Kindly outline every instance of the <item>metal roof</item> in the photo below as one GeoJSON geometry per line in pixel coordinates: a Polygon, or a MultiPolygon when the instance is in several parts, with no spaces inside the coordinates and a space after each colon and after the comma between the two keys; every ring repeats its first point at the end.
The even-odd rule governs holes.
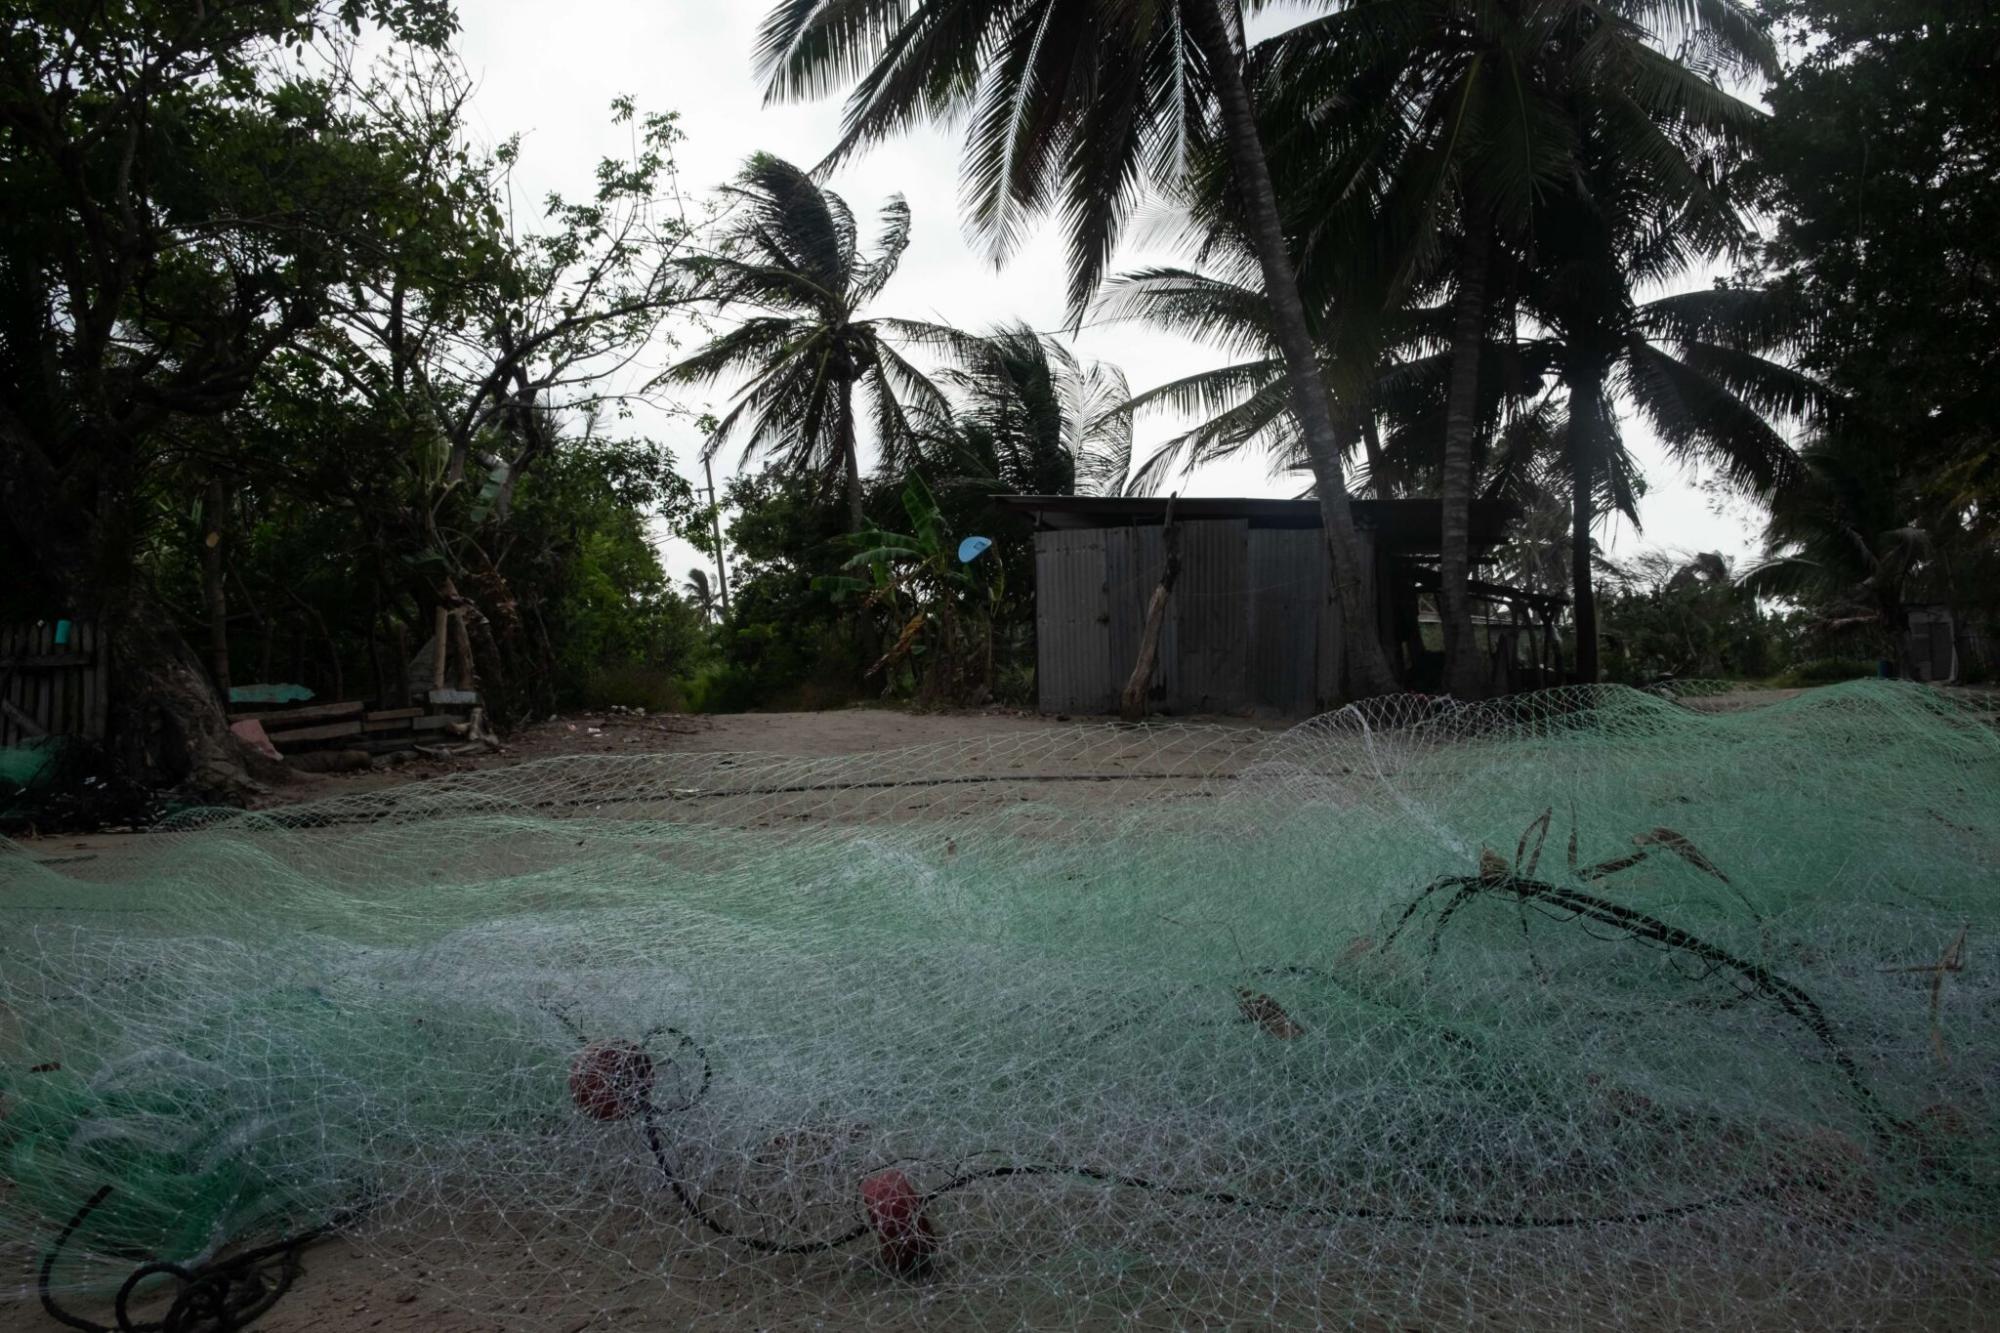
{"type": "MultiPolygon", "coordinates": [[[[1016,495],[998,497],[1001,504],[1032,517],[1040,528],[1068,530],[1160,525],[1164,521],[1167,497],[1128,497],[1016,495]]],[[[1439,544],[1443,508],[1438,500],[1355,500],[1350,502],[1357,528],[1376,534],[1379,547],[1401,554],[1436,554],[1439,544]]],[[[1275,528],[1312,529],[1322,526],[1319,501],[1246,497],[1180,497],[1173,502],[1176,521],[1245,520],[1251,529],[1275,528]]],[[[1489,549],[1504,540],[1510,510],[1497,501],[1474,501],[1471,506],[1471,535],[1475,550],[1489,549]]]]}

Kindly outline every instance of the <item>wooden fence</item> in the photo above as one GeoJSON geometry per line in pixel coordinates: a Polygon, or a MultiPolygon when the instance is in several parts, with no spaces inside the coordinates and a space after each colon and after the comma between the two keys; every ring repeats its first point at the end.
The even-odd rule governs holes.
{"type": "Polygon", "coordinates": [[[108,710],[108,665],[103,634],[93,622],[52,622],[0,626],[0,747],[10,747],[49,736],[76,736],[101,741],[106,738],[108,710]]]}

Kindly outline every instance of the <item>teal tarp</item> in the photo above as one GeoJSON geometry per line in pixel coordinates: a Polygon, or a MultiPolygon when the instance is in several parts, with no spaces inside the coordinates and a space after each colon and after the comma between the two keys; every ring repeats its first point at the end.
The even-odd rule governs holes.
{"type": "Polygon", "coordinates": [[[28,787],[37,780],[55,757],[58,748],[55,743],[45,742],[12,748],[0,748],[0,787],[28,787]]]}

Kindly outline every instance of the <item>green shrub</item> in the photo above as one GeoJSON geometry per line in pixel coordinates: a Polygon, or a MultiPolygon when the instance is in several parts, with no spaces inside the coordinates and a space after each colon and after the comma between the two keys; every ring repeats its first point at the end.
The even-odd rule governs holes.
{"type": "Polygon", "coordinates": [[[650,712],[689,712],[689,705],[681,683],[664,669],[644,665],[626,664],[594,670],[587,678],[581,694],[583,704],[589,709],[600,710],[613,706],[642,708],[650,712]]]}
{"type": "Polygon", "coordinates": [[[734,663],[712,663],[680,682],[680,689],[688,711],[698,713],[747,712],[756,702],[759,683],[754,672],[734,663]]]}
{"type": "Polygon", "coordinates": [[[1770,684],[1777,688],[1803,688],[1837,683],[1849,680],[1874,677],[1877,673],[1877,664],[1861,659],[1837,658],[1820,658],[1797,664],[1773,679],[1770,684]]]}
{"type": "Polygon", "coordinates": [[[994,691],[994,702],[1011,706],[1032,708],[1038,705],[1036,673],[1033,663],[1016,663],[1003,664],[996,672],[994,691]]]}

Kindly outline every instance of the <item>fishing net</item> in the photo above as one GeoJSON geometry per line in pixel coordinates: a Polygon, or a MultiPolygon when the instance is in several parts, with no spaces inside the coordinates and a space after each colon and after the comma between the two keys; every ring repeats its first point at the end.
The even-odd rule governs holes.
{"type": "Polygon", "coordinates": [[[2000,1286],[2000,985],[1983,957],[2000,911],[2000,744],[1989,720],[1921,687],[1865,682],[1729,715],[1623,689],[1561,691],[1468,708],[1407,697],[1327,716],[1282,734],[1219,728],[1019,730],[996,740],[834,760],[685,755],[545,761],[271,813],[194,815],[128,849],[65,865],[0,854],[0,1247],[14,1277],[0,1323],[33,1327],[39,1301],[81,1327],[449,1328],[454,1314],[525,1328],[1608,1327],[1989,1327],[2000,1286]]]}

